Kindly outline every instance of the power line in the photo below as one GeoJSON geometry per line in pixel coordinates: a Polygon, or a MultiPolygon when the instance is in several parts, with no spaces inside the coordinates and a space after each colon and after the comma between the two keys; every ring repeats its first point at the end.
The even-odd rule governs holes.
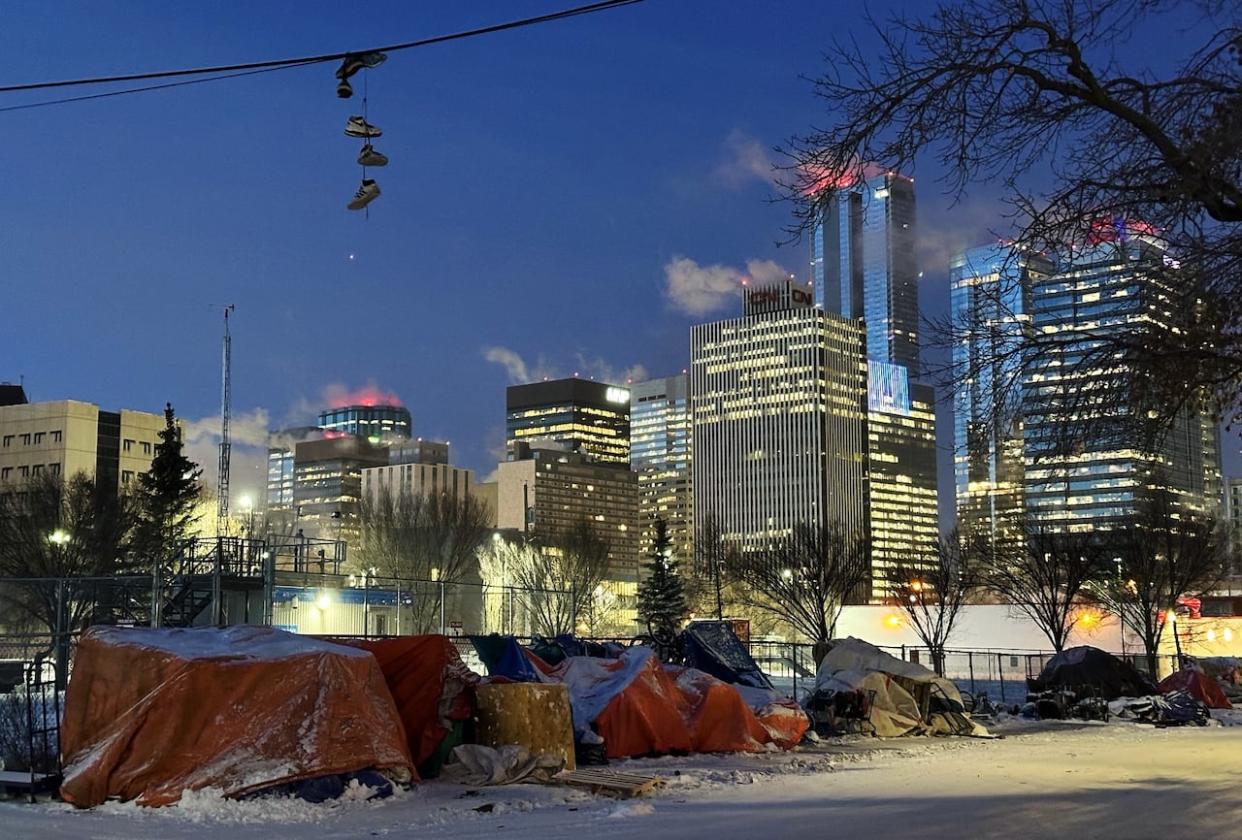
{"type": "Polygon", "coordinates": [[[0,86],[0,93],[6,93],[88,85],[214,74],[211,78],[199,79],[192,81],[134,88],[102,94],[35,103],[3,109],[8,110],[77,101],[106,96],[141,92],[192,83],[210,81],[313,64],[342,60],[348,56],[371,52],[395,52],[550,22],[636,4],[644,0],[603,0],[595,3],[528,18],[408,42],[353,51],[297,58],[271,60],[219,66],[24,84],[0,86]]]}

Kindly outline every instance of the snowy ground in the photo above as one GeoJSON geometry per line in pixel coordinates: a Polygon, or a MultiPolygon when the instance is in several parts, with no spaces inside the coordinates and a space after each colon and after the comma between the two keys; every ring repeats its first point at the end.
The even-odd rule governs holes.
{"type": "Polygon", "coordinates": [[[911,739],[830,743],[788,754],[753,756],[700,756],[628,762],[623,767],[666,775],[667,785],[657,796],[625,802],[594,798],[568,789],[527,785],[476,790],[444,783],[428,783],[380,803],[350,802],[316,806],[294,801],[225,802],[200,794],[174,807],[153,810],[115,803],[92,811],[77,811],[60,804],[0,803],[0,836],[18,838],[194,838],[326,840],[363,837],[430,837],[591,838],[605,832],[609,838],[708,837],[713,840],[840,837],[1007,837],[1143,838],[1242,837],[1242,726],[1162,729],[1129,724],[1012,723],[997,728],[1007,736],[1001,740],[911,739]]]}

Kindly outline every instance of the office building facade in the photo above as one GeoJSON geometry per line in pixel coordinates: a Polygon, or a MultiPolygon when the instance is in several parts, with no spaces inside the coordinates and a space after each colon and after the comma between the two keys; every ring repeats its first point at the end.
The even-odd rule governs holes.
{"type": "Polygon", "coordinates": [[[576,378],[510,386],[506,393],[506,440],[511,458],[519,443],[538,448],[550,444],[582,455],[592,461],[628,467],[630,460],[630,394],[627,388],[576,378]]]}
{"type": "Polygon", "coordinates": [[[872,600],[881,601],[889,596],[885,569],[894,565],[908,567],[931,559],[939,538],[935,405],[934,390],[928,385],[908,382],[906,367],[868,359],[867,425],[868,523],[872,556],[872,600]]]}
{"type": "Polygon", "coordinates": [[[388,451],[365,438],[350,436],[334,436],[294,444],[294,473],[293,504],[296,528],[311,538],[342,541],[351,545],[357,545],[360,535],[363,469],[388,465],[388,451]]]}
{"type": "Polygon", "coordinates": [[[866,529],[866,410],[867,374],[864,330],[859,322],[814,307],[810,288],[788,282],[771,288],[746,290],[743,317],[695,326],[691,332],[690,394],[692,424],[694,516],[698,525],[713,517],[724,538],[745,550],[764,549],[790,535],[796,526],[839,523],[852,532],[866,529]]]}
{"type": "Polygon", "coordinates": [[[93,477],[99,486],[119,490],[135,483],[138,476],[149,469],[160,441],[159,434],[165,427],[165,418],[160,414],[127,410],[113,412],[102,410],[95,404],[73,400],[19,403],[0,406],[0,486],[46,476],[69,478],[80,473],[93,477]]]}
{"type": "Polygon", "coordinates": [[[1114,239],[1091,244],[1070,254],[1057,274],[1033,283],[1031,293],[1031,328],[1046,341],[1040,354],[1029,353],[1023,376],[1024,501],[1028,515],[1052,527],[1083,531],[1100,531],[1123,526],[1147,488],[1167,489],[1183,511],[1215,515],[1221,499],[1219,431],[1212,419],[1197,406],[1186,406],[1166,429],[1150,417],[1135,389],[1137,367],[1111,338],[1170,328],[1183,301],[1175,265],[1158,238],[1124,229],[1114,239]]]}
{"type": "Polygon", "coordinates": [[[672,555],[681,562],[683,573],[690,571],[693,558],[693,522],[692,511],[689,385],[687,374],[680,374],[631,385],[631,464],[638,477],[640,496],[640,525],[639,554],[643,559],[652,551],[656,519],[665,521],[672,555]]]}
{"type": "Polygon", "coordinates": [[[318,426],[326,431],[367,438],[373,443],[385,444],[410,439],[412,423],[410,411],[403,406],[391,404],[353,405],[330,408],[320,412],[318,426]]]}
{"type": "Polygon", "coordinates": [[[954,380],[958,383],[954,395],[954,447],[955,497],[959,527],[964,531],[986,533],[993,539],[1013,539],[1024,508],[1023,419],[1021,393],[1023,329],[1029,322],[1031,285],[1045,281],[1054,273],[1054,264],[1045,256],[1003,242],[964,251],[950,262],[951,316],[955,338],[953,349],[954,380]]]}

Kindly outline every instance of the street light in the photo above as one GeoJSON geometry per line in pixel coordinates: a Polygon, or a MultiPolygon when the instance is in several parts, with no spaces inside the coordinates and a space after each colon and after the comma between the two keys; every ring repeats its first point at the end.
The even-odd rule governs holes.
{"type": "Polygon", "coordinates": [[[253,536],[254,518],[254,501],[251,495],[245,494],[240,497],[239,501],[239,505],[242,511],[246,513],[248,518],[247,531],[248,536],[253,536]]]}
{"type": "Polygon", "coordinates": [[[58,528],[48,536],[48,541],[59,546],[63,546],[70,542],[71,538],[69,534],[63,529],[58,528]]]}

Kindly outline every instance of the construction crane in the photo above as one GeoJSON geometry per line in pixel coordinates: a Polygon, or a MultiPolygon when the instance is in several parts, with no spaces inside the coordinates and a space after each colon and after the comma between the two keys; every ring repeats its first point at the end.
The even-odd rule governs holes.
{"type": "Polygon", "coordinates": [[[229,510],[229,481],[231,454],[230,425],[231,399],[231,338],[229,328],[229,317],[236,307],[232,304],[223,306],[224,322],[222,357],[221,423],[221,438],[219,456],[217,494],[217,537],[227,533],[229,510]]]}

